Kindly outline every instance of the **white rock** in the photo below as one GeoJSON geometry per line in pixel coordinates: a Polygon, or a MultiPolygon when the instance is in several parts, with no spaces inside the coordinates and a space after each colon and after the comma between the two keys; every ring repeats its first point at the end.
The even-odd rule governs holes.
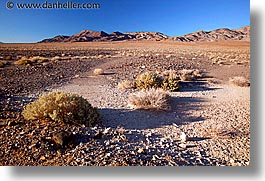
{"type": "Polygon", "coordinates": [[[185,133],[183,132],[181,132],[180,138],[182,142],[185,142],[187,139],[187,137],[185,133]]]}

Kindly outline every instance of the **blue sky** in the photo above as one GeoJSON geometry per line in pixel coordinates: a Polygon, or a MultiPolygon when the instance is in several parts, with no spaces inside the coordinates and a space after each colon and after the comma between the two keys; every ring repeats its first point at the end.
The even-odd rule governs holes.
{"type": "MultiPolygon", "coordinates": [[[[176,36],[185,34],[199,30],[211,30],[223,27],[234,29],[244,26],[250,25],[250,0],[163,0],[86,0],[72,0],[72,2],[89,3],[100,3],[100,9],[85,9],[80,10],[74,9],[20,9],[16,8],[16,3],[43,3],[47,0],[0,0],[0,41],[5,42],[35,42],[58,35],[70,35],[75,34],[84,29],[99,31],[103,30],[109,33],[116,31],[126,32],[141,31],[154,31],[161,32],[170,36],[176,36]],[[7,9],[6,4],[10,1],[14,2],[15,7],[11,9],[7,9]]],[[[48,0],[49,4],[58,0],[48,0]]],[[[67,2],[67,0],[60,0],[61,3],[67,2]]]]}

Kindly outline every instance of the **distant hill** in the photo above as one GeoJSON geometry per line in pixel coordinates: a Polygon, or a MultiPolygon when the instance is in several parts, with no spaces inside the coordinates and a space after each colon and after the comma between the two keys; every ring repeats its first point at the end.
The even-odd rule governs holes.
{"type": "Polygon", "coordinates": [[[175,41],[186,42],[209,42],[214,41],[233,40],[241,40],[250,41],[250,26],[246,26],[239,29],[233,30],[231,30],[227,28],[222,28],[211,31],[202,31],[202,30],[192,33],[181,36],[179,36],[171,37],[171,39],[175,41]]]}
{"type": "Polygon", "coordinates": [[[211,31],[205,31],[201,30],[196,32],[187,34],[182,36],[176,36],[170,37],[162,33],[158,32],[128,32],[124,33],[120,32],[113,32],[109,34],[103,31],[82,30],[82,31],[74,35],[70,36],[64,36],[60,35],[52,38],[42,40],[40,43],[64,42],[91,42],[98,41],[96,42],[107,41],[120,41],[127,40],[140,41],[144,40],[159,41],[165,40],[183,42],[201,42],[205,41],[208,42],[212,41],[229,40],[241,40],[250,41],[250,26],[246,26],[236,30],[231,30],[227,28],[222,28],[211,31]]]}
{"type": "Polygon", "coordinates": [[[70,36],[56,36],[52,38],[48,39],[45,39],[39,42],[43,43],[60,42],[83,42],[102,41],[113,41],[132,40],[156,40],[156,41],[169,39],[167,38],[169,37],[161,33],[155,32],[142,32],[122,33],[117,31],[109,34],[103,31],[98,31],[100,32],[89,30],[82,30],[82,31],[74,35],[70,36]]]}

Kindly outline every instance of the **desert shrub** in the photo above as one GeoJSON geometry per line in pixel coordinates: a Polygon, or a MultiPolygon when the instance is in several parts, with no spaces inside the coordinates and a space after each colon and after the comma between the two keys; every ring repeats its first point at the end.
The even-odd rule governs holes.
{"type": "Polygon", "coordinates": [[[129,80],[125,80],[123,81],[118,83],[117,88],[121,90],[130,89],[134,89],[135,87],[135,82],[129,80]]]}
{"type": "Polygon", "coordinates": [[[197,79],[195,78],[199,78],[203,77],[203,75],[201,71],[197,69],[184,69],[180,71],[180,75],[179,76],[182,81],[191,81],[197,79]]]}
{"type": "Polygon", "coordinates": [[[193,74],[193,70],[184,69],[180,71],[180,79],[183,81],[192,81],[194,78],[193,74]]]}
{"type": "Polygon", "coordinates": [[[48,58],[43,57],[39,56],[33,56],[35,57],[31,57],[30,60],[30,61],[34,63],[37,62],[41,63],[44,62],[48,61],[48,58]]]}
{"type": "Polygon", "coordinates": [[[246,87],[250,86],[250,82],[244,77],[238,76],[234,77],[229,79],[229,83],[235,85],[235,86],[246,87]]]}
{"type": "Polygon", "coordinates": [[[210,78],[212,79],[208,79],[207,81],[212,84],[221,84],[222,82],[222,81],[215,78],[210,78]]]}
{"type": "Polygon", "coordinates": [[[204,75],[203,71],[199,70],[200,69],[196,69],[193,71],[193,76],[194,74],[195,78],[202,78],[204,75]]]}
{"type": "Polygon", "coordinates": [[[95,74],[93,75],[103,75],[104,73],[103,69],[99,68],[96,69],[95,68],[93,73],[95,74]]]}
{"type": "Polygon", "coordinates": [[[32,61],[26,57],[22,57],[22,58],[14,62],[15,65],[27,65],[32,63],[32,61]]]}
{"type": "Polygon", "coordinates": [[[177,79],[171,78],[167,78],[163,80],[161,86],[162,89],[168,91],[175,92],[173,91],[178,91],[180,88],[179,80],[177,79]]]}
{"type": "Polygon", "coordinates": [[[172,70],[165,70],[167,71],[163,71],[161,74],[162,77],[172,79],[179,79],[179,78],[176,71],[172,70]]]}
{"type": "Polygon", "coordinates": [[[143,89],[158,88],[160,87],[162,80],[162,78],[158,76],[158,74],[151,72],[146,72],[144,73],[143,73],[138,76],[137,77],[135,81],[135,84],[138,89],[143,89]]]}
{"type": "Polygon", "coordinates": [[[151,88],[153,89],[145,90],[141,90],[135,93],[129,95],[128,104],[131,108],[136,109],[157,110],[170,110],[169,101],[170,96],[164,91],[161,89],[157,89],[151,88]]]}
{"type": "Polygon", "coordinates": [[[61,92],[60,91],[57,91],[46,94],[44,94],[37,100],[27,105],[25,109],[22,112],[23,117],[27,120],[43,119],[48,118],[57,122],[61,122],[79,124],[83,124],[87,126],[93,126],[100,121],[100,116],[96,108],[91,106],[91,104],[85,99],[78,95],[74,94],[61,92]]]}
{"type": "Polygon", "coordinates": [[[50,60],[55,62],[58,61],[62,60],[62,58],[58,56],[54,56],[56,57],[52,57],[50,60]]]}

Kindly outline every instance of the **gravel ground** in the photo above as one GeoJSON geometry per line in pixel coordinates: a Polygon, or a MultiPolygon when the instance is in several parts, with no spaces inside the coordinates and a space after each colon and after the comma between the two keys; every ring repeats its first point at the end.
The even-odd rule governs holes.
{"type": "MultiPolygon", "coordinates": [[[[224,65],[220,66],[212,64],[205,54],[193,52],[191,48],[185,49],[180,53],[174,49],[150,48],[130,50],[123,49],[115,50],[69,50],[70,54],[77,55],[79,51],[85,56],[93,54],[111,55],[112,58],[72,60],[53,62],[43,65],[25,66],[21,67],[11,66],[1,69],[0,90],[1,105],[0,124],[0,165],[65,165],[130,166],[134,165],[157,166],[188,166],[193,165],[216,166],[243,166],[250,165],[250,88],[236,87],[228,84],[225,77],[229,77],[230,70],[238,70],[236,66],[224,65]],[[121,80],[132,79],[138,74],[147,70],[165,70],[172,69],[195,68],[203,70],[207,73],[206,78],[199,81],[182,83],[182,88],[180,92],[170,93],[172,110],[165,112],[158,112],[134,110],[129,109],[127,103],[128,95],[135,90],[119,90],[116,86],[121,80]],[[98,107],[101,114],[103,123],[93,128],[55,123],[48,120],[40,120],[33,122],[26,122],[20,114],[24,106],[35,99],[42,93],[60,89],[67,92],[77,93],[85,98],[94,106],[98,107]],[[93,76],[93,68],[103,68],[107,74],[98,76],[93,76]],[[231,67],[223,76],[220,70],[217,77],[213,73],[218,69],[225,69],[231,67]],[[208,83],[213,75],[216,83],[208,83]],[[184,132],[186,140],[180,139],[184,132]]],[[[34,55],[56,56],[62,54],[67,54],[68,50],[34,50],[34,55]]],[[[232,71],[240,75],[244,74],[244,70],[248,71],[248,66],[240,65],[240,71],[232,71]]],[[[15,53],[22,56],[24,52],[19,50],[15,53]]],[[[4,50],[5,56],[13,52],[4,50]]],[[[33,54],[30,50],[27,54],[33,54]]]]}
{"type": "MultiPolygon", "coordinates": [[[[171,103],[173,108],[171,111],[158,113],[154,112],[129,109],[127,103],[128,95],[135,90],[120,90],[116,88],[117,82],[114,75],[93,76],[93,72],[89,72],[81,78],[74,80],[69,84],[58,89],[68,92],[73,92],[83,96],[93,105],[99,108],[103,119],[103,126],[114,128],[121,127],[127,131],[134,130],[144,132],[144,134],[151,134],[160,135],[161,138],[169,141],[168,145],[175,145],[174,142],[180,138],[181,132],[184,132],[189,138],[190,142],[184,143],[185,150],[195,153],[205,153],[198,161],[202,165],[232,165],[234,166],[249,165],[250,161],[250,87],[237,87],[226,84],[211,84],[206,81],[190,82],[183,84],[180,92],[170,93],[171,97],[171,103]],[[202,161],[207,158],[213,158],[216,162],[208,164],[202,161]]],[[[178,158],[171,155],[174,160],[178,158]]],[[[106,67],[102,64],[101,67],[106,67]]]]}

